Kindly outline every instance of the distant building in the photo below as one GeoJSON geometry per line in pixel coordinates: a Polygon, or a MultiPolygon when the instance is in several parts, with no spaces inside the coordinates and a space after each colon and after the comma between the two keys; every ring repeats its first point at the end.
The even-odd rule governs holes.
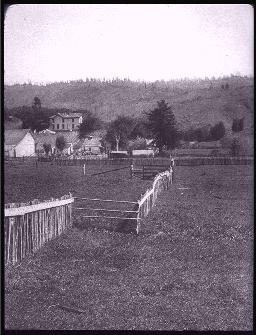
{"type": "Polygon", "coordinates": [[[103,150],[103,148],[101,142],[101,138],[99,137],[87,136],[84,140],[82,146],[82,150],[88,153],[95,154],[101,154],[103,150]]]}
{"type": "Polygon", "coordinates": [[[50,120],[50,130],[57,131],[71,131],[78,130],[79,125],[82,123],[82,114],[80,113],[59,113],[55,115],[54,115],[49,118],[50,120]]]}
{"type": "Polygon", "coordinates": [[[28,129],[13,129],[11,130],[5,130],[4,146],[5,156],[10,157],[16,157],[31,156],[35,155],[35,141],[30,130],[28,129]]]}
{"type": "Polygon", "coordinates": [[[55,151],[56,135],[54,134],[48,133],[44,133],[38,132],[40,133],[34,133],[33,135],[35,142],[36,148],[36,152],[38,155],[42,155],[46,153],[45,152],[43,145],[45,144],[49,144],[51,145],[51,149],[50,154],[53,154],[55,151]]]}
{"type": "Polygon", "coordinates": [[[74,149],[73,150],[74,145],[78,143],[79,142],[78,133],[77,131],[67,132],[66,131],[54,132],[44,131],[46,132],[37,133],[33,134],[36,144],[36,150],[37,154],[43,154],[45,153],[43,145],[46,144],[50,144],[51,146],[51,153],[54,154],[58,152],[57,148],[56,147],[56,141],[57,137],[62,135],[65,139],[66,143],[66,145],[62,153],[63,154],[68,154],[68,155],[72,154],[74,149]]]}
{"type": "Polygon", "coordinates": [[[220,148],[221,146],[221,144],[219,140],[215,141],[201,142],[198,143],[198,148],[201,149],[201,148],[204,149],[211,149],[220,148]]]}

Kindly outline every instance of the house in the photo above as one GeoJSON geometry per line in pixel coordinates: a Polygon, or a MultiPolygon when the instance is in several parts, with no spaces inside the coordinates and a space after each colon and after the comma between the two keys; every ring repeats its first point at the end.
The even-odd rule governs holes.
{"type": "Polygon", "coordinates": [[[33,135],[35,142],[36,149],[36,153],[39,155],[45,154],[44,145],[45,144],[49,144],[51,145],[51,149],[50,154],[53,154],[55,151],[56,136],[55,134],[47,133],[43,133],[39,132],[41,133],[34,133],[33,135]]]}
{"type": "Polygon", "coordinates": [[[82,151],[84,151],[88,153],[95,154],[101,154],[103,150],[103,148],[101,142],[101,137],[95,137],[91,135],[85,138],[82,145],[82,151]]]}
{"type": "Polygon", "coordinates": [[[77,130],[79,126],[82,122],[82,114],[80,113],[57,113],[57,114],[50,117],[50,130],[57,131],[72,131],[77,130]]]}
{"type": "Polygon", "coordinates": [[[45,154],[44,145],[45,144],[50,144],[51,146],[51,154],[54,154],[58,152],[58,150],[56,147],[56,140],[58,136],[63,136],[66,142],[66,145],[62,152],[62,154],[68,154],[68,155],[72,154],[74,150],[74,146],[79,140],[77,131],[68,132],[64,131],[54,132],[44,131],[46,132],[42,132],[33,134],[34,140],[35,138],[36,148],[36,152],[39,154],[45,154]]]}
{"type": "Polygon", "coordinates": [[[43,129],[45,130],[39,131],[39,134],[54,134],[57,132],[47,129],[43,129]]]}
{"type": "Polygon", "coordinates": [[[146,143],[147,149],[154,149],[155,148],[154,139],[146,139],[146,143]]]}
{"type": "Polygon", "coordinates": [[[30,130],[31,129],[13,129],[11,130],[5,130],[4,146],[5,156],[10,157],[16,157],[31,156],[35,155],[35,141],[30,130]]]}

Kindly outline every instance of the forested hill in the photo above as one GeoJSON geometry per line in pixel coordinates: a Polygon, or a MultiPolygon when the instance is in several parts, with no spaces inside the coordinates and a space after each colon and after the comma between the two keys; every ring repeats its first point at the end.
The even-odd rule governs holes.
{"type": "Polygon", "coordinates": [[[156,102],[163,99],[172,106],[177,121],[182,128],[187,128],[191,126],[198,126],[215,123],[221,121],[229,128],[231,127],[233,118],[238,118],[245,117],[245,126],[251,134],[253,123],[253,94],[254,90],[253,85],[253,78],[236,76],[232,76],[227,78],[198,80],[158,81],[153,83],[137,82],[126,80],[101,81],[95,80],[78,81],[55,83],[44,85],[35,85],[29,84],[5,86],[5,106],[9,109],[21,106],[31,106],[33,100],[35,96],[39,97],[41,101],[42,107],[53,108],[67,108],[73,110],[87,109],[95,113],[104,121],[109,121],[114,119],[118,115],[141,116],[144,111],[148,111],[152,109],[156,106],[156,102]]]}

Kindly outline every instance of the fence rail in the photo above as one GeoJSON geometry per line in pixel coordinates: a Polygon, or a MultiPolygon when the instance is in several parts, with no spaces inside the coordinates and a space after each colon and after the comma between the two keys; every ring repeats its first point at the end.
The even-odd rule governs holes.
{"type": "Polygon", "coordinates": [[[41,203],[37,200],[32,201],[29,203],[14,203],[5,205],[4,231],[5,239],[5,264],[14,263],[18,262],[25,258],[26,256],[35,252],[43,246],[48,241],[59,235],[72,224],[72,203],[74,202],[74,198],[70,194],[64,196],[59,199],[52,199],[41,203]]]}
{"type": "MultiPolygon", "coordinates": [[[[137,167],[141,166],[156,165],[163,165],[167,167],[170,165],[170,158],[163,158],[159,157],[151,158],[138,158],[132,157],[130,158],[111,158],[85,159],[83,158],[79,159],[75,158],[73,159],[66,159],[61,158],[55,159],[56,165],[82,165],[86,164],[115,165],[121,165],[125,164],[130,165],[132,164],[137,167]]],[[[250,156],[246,157],[243,156],[239,157],[212,157],[207,156],[203,157],[175,157],[175,161],[177,166],[186,166],[209,165],[252,165],[254,161],[254,158],[250,156]]]]}
{"type": "Polygon", "coordinates": [[[158,174],[155,178],[153,182],[152,188],[147,190],[141,197],[141,198],[138,202],[139,206],[137,218],[137,226],[136,230],[138,235],[140,228],[140,220],[146,217],[147,216],[154,205],[156,200],[158,196],[163,190],[167,190],[168,189],[170,184],[172,184],[173,180],[173,170],[171,166],[168,171],[167,170],[158,174]]]}

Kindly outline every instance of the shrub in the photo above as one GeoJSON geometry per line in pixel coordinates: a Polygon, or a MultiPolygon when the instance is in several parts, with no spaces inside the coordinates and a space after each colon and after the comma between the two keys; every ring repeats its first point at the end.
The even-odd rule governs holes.
{"type": "Polygon", "coordinates": [[[60,151],[62,152],[66,145],[66,141],[63,135],[61,135],[57,137],[56,140],[56,148],[60,151]]]}
{"type": "Polygon", "coordinates": [[[210,135],[212,140],[219,140],[224,137],[225,133],[225,127],[223,123],[224,122],[220,122],[216,124],[211,128],[210,133],[210,135]]]}
{"type": "Polygon", "coordinates": [[[48,155],[51,150],[51,144],[47,143],[44,143],[43,146],[45,152],[47,156],[48,156],[48,155]]]}
{"type": "Polygon", "coordinates": [[[244,128],[244,118],[240,118],[242,119],[233,119],[232,130],[234,132],[238,132],[243,130],[244,128]]]}

